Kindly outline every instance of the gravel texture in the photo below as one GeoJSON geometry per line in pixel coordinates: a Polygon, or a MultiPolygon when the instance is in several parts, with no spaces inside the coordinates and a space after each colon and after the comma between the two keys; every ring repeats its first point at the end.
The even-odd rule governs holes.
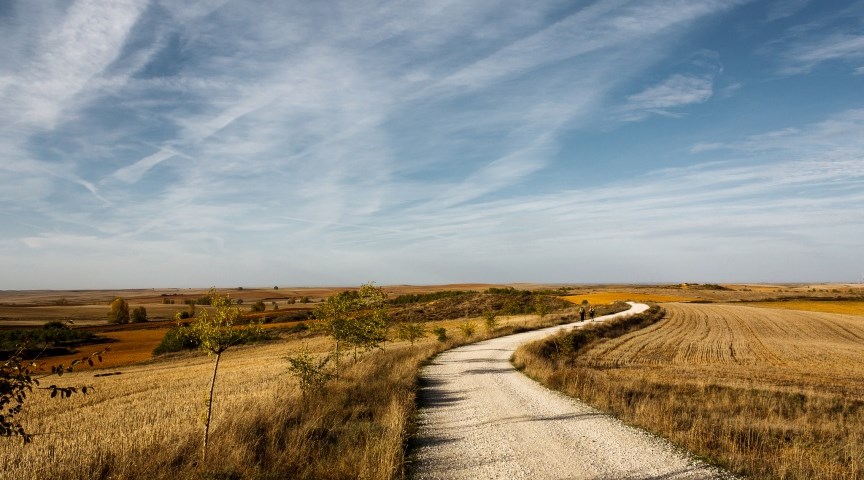
{"type": "MultiPolygon", "coordinates": [[[[728,474],[701,463],[659,438],[629,426],[580,402],[548,389],[531,380],[515,369],[509,361],[514,351],[521,344],[547,336],[561,329],[582,327],[586,321],[493,339],[450,350],[438,356],[421,373],[419,428],[413,462],[414,478],[419,479],[664,479],[729,478],[728,474]]],[[[629,311],[596,319],[601,321],[646,310],[646,304],[632,304],[629,311]]]]}

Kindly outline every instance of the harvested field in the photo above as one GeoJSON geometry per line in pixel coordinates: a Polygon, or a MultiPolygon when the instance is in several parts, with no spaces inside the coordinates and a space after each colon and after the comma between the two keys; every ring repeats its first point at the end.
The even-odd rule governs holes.
{"type": "Polygon", "coordinates": [[[733,471],[757,478],[832,479],[864,479],[864,318],[857,316],[727,305],[667,304],[667,318],[651,326],[620,337],[598,342],[564,363],[559,359],[538,360],[529,346],[517,353],[517,361],[526,365],[526,373],[554,387],[613,413],[626,421],[663,435],[676,443],[733,471]]]}
{"type": "Polygon", "coordinates": [[[793,387],[818,387],[842,393],[852,393],[864,397],[864,319],[852,316],[722,305],[691,305],[676,304],[665,306],[669,318],[638,333],[609,341],[586,353],[593,365],[629,368],[662,368],[693,379],[709,375],[716,380],[749,381],[758,380],[760,386],[793,387]]]}
{"type": "Polygon", "coordinates": [[[816,312],[833,313],[851,315],[864,315],[864,301],[823,301],[801,300],[789,300],[791,301],[773,302],[755,302],[747,304],[755,307],[794,310],[816,312]]]}

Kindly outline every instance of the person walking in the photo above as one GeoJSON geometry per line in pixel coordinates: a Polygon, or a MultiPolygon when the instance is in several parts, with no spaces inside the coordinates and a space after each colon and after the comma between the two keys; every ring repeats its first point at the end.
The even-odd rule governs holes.
{"type": "Polygon", "coordinates": [[[595,314],[595,310],[593,306],[592,306],[589,311],[589,314],[592,321],[594,321],[595,314]]]}
{"type": "Polygon", "coordinates": [[[585,310],[584,306],[580,306],[579,312],[580,320],[580,321],[584,321],[585,319],[585,310]]]}

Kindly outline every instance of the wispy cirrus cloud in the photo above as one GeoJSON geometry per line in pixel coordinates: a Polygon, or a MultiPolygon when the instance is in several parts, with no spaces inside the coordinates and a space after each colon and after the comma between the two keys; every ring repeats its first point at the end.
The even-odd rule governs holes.
{"type": "Polygon", "coordinates": [[[782,73],[793,74],[807,73],[820,64],[833,61],[838,61],[849,63],[864,61],[864,35],[849,33],[837,33],[828,36],[812,39],[794,44],[785,55],[786,62],[782,69],[782,73]]]}
{"type": "MultiPolygon", "coordinates": [[[[721,95],[719,53],[686,50],[695,29],[710,26],[743,2],[681,0],[566,2],[548,0],[530,4],[367,2],[264,2],[253,8],[241,1],[87,2],[64,8],[31,2],[15,3],[19,15],[0,29],[0,97],[13,107],[0,112],[1,214],[10,220],[2,238],[3,261],[48,265],[15,285],[43,286],[39,275],[79,282],[81,262],[100,258],[141,274],[134,278],[105,269],[86,286],[159,285],[166,276],[190,284],[259,282],[340,283],[368,280],[372,268],[381,282],[528,279],[542,270],[562,279],[577,267],[608,268],[572,252],[594,250],[598,259],[641,250],[644,244],[666,260],[677,250],[707,251],[710,237],[730,239],[740,236],[795,245],[796,239],[810,236],[810,245],[827,245],[826,237],[804,231],[803,222],[812,221],[832,231],[840,244],[858,224],[832,224],[832,214],[850,214],[860,179],[855,173],[860,122],[855,109],[814,124],[720,142],[710,135],[690,136],[707,140],[690,148],[726,162],[663,171],[659,153],[629,165],[640,177],[619,171],[595,176],[590,184],[579,177],[604,171],[589,149],[572,151],[598,128],[611,133],[624,124],[648,126],[654,116],[678,116],[721,95]],[[773,167],[793,180],[783,184],[773,167]]],[[[658,264],[645,261],[645,279],[658,264]]]]}
{"type": "Polygon", "coordinates": [[[711,98],[714,92],[713,87],[713,78],[709,77],[677,74],[660,83],[628,97],[627,102],[621,109],[622,117],[625,121],[640,121],[651,115],[677,117],[682,115],[676,108],[694,104],[704,103],[711,98]]]}

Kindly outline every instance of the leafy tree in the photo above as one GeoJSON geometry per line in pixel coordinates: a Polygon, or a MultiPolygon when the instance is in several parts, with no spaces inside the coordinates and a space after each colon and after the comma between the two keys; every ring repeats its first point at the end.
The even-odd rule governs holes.
{"type": "Polygon", "coordinates": [[[110,305],[109,321],[113,323],[122,324],[128,323],[130,319],[129,305],[123,298],[117,297],[110,305]]]}
{"type": "Polygon", "coordinates": [[[147,313],[145,307],[140,306],[133,309],[131,313],[131,323],[140,323],[147,322],[147,313]]]}
{"type": "Polygon", "coordinates": [[[416,322],[403,322],[398,325],[397,332],[398,339],[406,340],[411,343],[412,347],[416,341],[426,335],[425,327],[421,324],[416,322]]]}
{"type": "Polygon", "coordinates": [[[207,400],[202,453],[202,465],[207,463],[207,450],[212,410],[213,394],[221,355],[230,348],[257,336],[261,334],[261,327],[259,323],[251,323],[242,327],[235,326],[241,315],[239,308],[231,305],[230,297],[218,295],[214,287],[210,291],[210,303],[214,308],[215,312],[211,316],[206,310],[202,310],[199,316],[189,325],[185,326],[178,320],[178,328],[186,338],[198,343],[198,348],[210,355],[215,355],[215,362],[207,400]]]}
{"type": "Polygon", "coordinates": [[[488,332],[491,333],[497,328],[498,324],[497,313],[493,310],[488,310],[483,313],[484,323],[488,332]]]}
{"type": "Polygon", "coordinates": [[[253,312],[261,312],[265,311],[266,307],[263,301],[259,300],[253,304],[251,308],[252,313],[253,312]]]}
{"type": "Polygon", "coordinates": [[[21,437],[25,445],[30,443],[35,434],[26,431],[19,419],[29,395],[33,393],[34,388],[48,391],[51,398],[67,398],[77,393],[86,394],[93,390],[93,386],[59,386],[55,384],[45,387],[40,386],[40,380],[53,375],[59,376],[71,372],[79,364],[94,366],[94,357],[97,361],[102,362],[102,354],[109,350],[108,348],[73,361],[68,367],[62,364],[51,367],[51,372],[40,375],[35,374],[35,369],[39,366],[33,361],[25,360],[24,356],[27,349],[25,345],[21,345],[13,354],[0,365],[0,437],[21,437]]]}
{"type": "Polygon", "coordinates": [[[358,347],[368,351],[374,348],[380,348],[380,344],[386,340],[387,316],[385,307],[386,293],[380,287],[375,287],[373,283],[368,283],[361,286],[359,291],[344,291],[330,297],[315,309],[315,315],[318,320],[317,327],[335,339],[335,352],[338,361],[340,343],[346,343],[354,349],[354,359],[356,363],[358,347]]]}

